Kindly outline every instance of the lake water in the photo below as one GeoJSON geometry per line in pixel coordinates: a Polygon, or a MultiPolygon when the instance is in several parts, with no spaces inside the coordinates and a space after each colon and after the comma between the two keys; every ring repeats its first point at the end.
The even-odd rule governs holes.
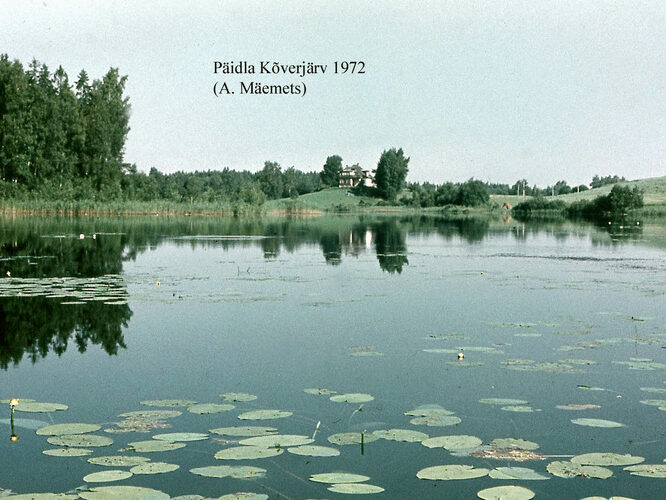
{"type": "Polygon", "coordinates": [[[0,491],[69,493],[79,487],[130,485],[159,489],[172,497],[194,493],[209,498],[242,491],[264,494],[273,499],[348,498],[308,479],[314,474],[340,471],[369,476],[368,483],[385,489],[378,497],[397,499],[475,498],[478,491],[496,486],[520,485],[547,499],[622,496],[639,499],[663,498],[664,479],[634,475],[620,465],[606,466],[613,476],[603,479],[581,476],[562,478],[549,473],[546,466],[584,453],[607,452],[644,457],[643,464],[666,466],[666,233],[664,221],[602,225],[473,219],[447,220],[435,217],[345,216],[302,219],[131,218],[127,219],[3,219],[0,224],[0,399],[21,398],[13,418],[16,441],[11,441],[11,410],[6,400],[0,408],[0,491]],[[211,429],[246,425],[275,427],[280,434],[314,436],[314,444],[340,450],[333,457],[299,456],[280,445],[281,455],[249,460],[215,459],[216,452],[237,446],[241,437],[209,433],[211,429]],[[73,422],[100,424],[98,434],[114,441],[81,457],[47,456],[41,451],[57,447],[35,432],[36,427],[73,422]],[[139,474],[111,483],[84,483],[88,474],[130,467],[104,467],[87,462],[90,457],[134,454],[181,467],[165,474],[139,474]],[[548,480],[497,479],[487,475],[473,479],[427,480],[416,477],[422,468],[456,464],[491,470],[501,467],[528,467],[548,480]],[[379,429],[406,429],[436,436],[474,435],[482,444],[463,451],[375,437],[379,429]],[[222,404],[221,393],[255,394],[255,400],[233,402],[234,408],[214,414],[194,414],[185,407],[142,406],[141,401],[180,400],[222,404]],[[127,444],[172,432],[207,433],[207,438],[170,451],[138,453],[127,444]],[[193,474],[190,469],[222,465],[259,467],[267,471],[254,479],[216,478],[193,474]],[[173,418],[130,423],[118,414],[140,410],[175,410],[183,413],[173,418]],[[353,403],[330,401],[330,396],[305,393],[306,388],[372,395],[373,400],[353,403]],[[19,411],[28,399],[67,405],[68,410],[45,413],[19,411]],[[280,410],[294,415],[268,420],[239,420],[238,415],[258,409],[280,410]],[[363,444],[333,445],[327,437],[346,432],[364,433],[363,444]],[[539,445],[523,452],[497,445],[497,438],[518,438],[539,445]],[[434,408],[450,410],[448,416],[411,421],[434,408]],[[616,427],[591,427],[571,420],[601,419],[616,427]],[[523,400],[502,403],[488,398],[523,400]]]}

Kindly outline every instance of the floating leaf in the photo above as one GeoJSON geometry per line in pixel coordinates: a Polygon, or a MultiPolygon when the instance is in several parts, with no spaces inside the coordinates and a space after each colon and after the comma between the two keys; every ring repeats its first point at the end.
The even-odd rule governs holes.
{"type": "Polygon", "coordinates": [[[264,420],[271,419],[286,418],[294,414],[288,411],[275,410],[271,409],[266,409],[264,410],[257,410],[246,412],[241,414],[236,418],[243,420],[264,420]]]}
{"type": "Polygon", "coordinates": [[[349,483],[343,483],[341,484],[334,484],[326,489],[330,490],[328,491],[344,494],[354,494],[358,495],[363,494],[372,494],[384,492],[384,488],[374,485],[369,484],[349,483]]]}
{"type": "Polygon", "coordinates": [[[95,424],[77,423],[68,423],[64,424],[58,424],[42,427],[35,432],[39,435],[53,436],[70,434],[70,435],[94,432],[101,429],[101,426],[95,424]]]}
{"type": "Polygon", "coordinates": [[[150,459],[145,457],[135,456],[124,456],[118,455],[116,456],[105,456],[95,457],[88,459],[88,463],[89,462],[96,465],[116,467],[121,466],[133,466],[141,464],[150,461],[150,459]]]}
{"type": "Polygon", "coordinates": [[[113,440],[104,436],[82,434],[84,435],[71,435],[53,436],[48,438],[47,441],[51,444],[58,446],[73,447],[81,447],[85,448],[92,447],[102,447],[112,445],[113,440]]]}
{"type": "Polygon", "coordinates": [[[486,476],[490,471],[489,469],[481,468],[475,468],[470,465],[441,465],[421,469],[423,470],[418,471],[417,476],[419,479],[432,480],[447,480],[470,479],[486,476]]]}
{"type": "Polygon", "coordinates": [[[482,447],[469,453],[469,455],[480,458],[487,459],[509,461],[515,461],[519,462],[535,460],[544,460],[546,457],[532,451],[517,449],[495,449],[491,447],[482,447]]]}
{"type": "Polygon", "coordinates": [[[227,460],[241,460],[265,458],[273,457],[283,453],[282,449],[276,447],[248,446],[241,446],[237,447],[233,447],[224,449],[217,452],[214,456],[216,459],[227,460]]]}
{"type": "Polygon", "coordinates": [[[48,413],[58,411],[63,411],[68,409],[67,405],[56,403],[30,402],[21,401],[15,408],[16,411],[38,413],[48,413]]]}
{"type": "Polygon", "coordinates": [[[455,413],[440,407],[420,407],[406,412],[403,414],[408,416],[425,417],[430,417],[449,416],[455,413]]]}
{"type": "Polygon", "coordinates": [[[449,435],[445,436],[433,437],[422,441],[423,445],[429,448],[443,448],[449,450],[465,450],[475,448],[482,444],[482,440],[475,436],[463,435],[449,435]]]}
{"type": "Polygon", "coordinates": [[[370,477],[362,475],[350,473],[335,472],[333,473],[322,473],[311,475],[309,479],[314,482],[335,484],[352,483],[359,483],[367,481],[371,478],[370,477]]]}
{"type": "Polygon", "coordinates": [[[177,442],[183,442],[196,441],[208,439],[208,434],[198,433],[181,432],[179,433],[169,433],[159,434],[152,436],[153,439],[162,441],[177,442]]]}
{"type": "Polygon", "coordinates": [[[206,404],[198,404],[188,407],[188,411],[195,414],[213,414],[233,410],[236,406],[229,404],[219,404],[210,403],[206,404]]]}
{"type": "Polygon", "coordinates": [[[83,477],[83,481],[88,482],[112,482],[121,480],[126,479],[133,475],[130,471],[116,470],[109,470],[89,474],[83,477]]]}
{"type": "Polygon", "coordinates": [[[447,361],[446,364],[451,366],[464,367],[475,367],[484,365],[485,363],[478,361],[461,360],[458,360],[454,361],[447,361]]]}
{"type": "Polygon", "coordinates": [[[434,427],[441,427],[445,426],[456,425],[460,423],[461,419],[455,416],[424,416],[422,417],[416,417],[410,420],[410,423],[414,425],[424,425],[434,427]]]}
{"type": "Polygon", "coordinates": [[[220,466],[211,466],[191,469],[190,472],[201,476],[218,478],[229,477],[240,479],[245,479],[263,477],[267,471],[261,468],[250,466],[232,466],[222,465],[220,466]]]}
{"type": "Polygon", "coordinates": [[[611,477],[613,473],[610,469],[597,466],[590,466],[577,464],[565,461],[555,461],[547,464],[547,470],[549,473],[558,477],[569,478],[578,476],[603,479],[611,477]]]}
{"type": "Polygon", "coordinates": [[[646,477],[659,478],[666,478],[666,464],[644,464],[640,465],[635,465],[623,468],[628,471],[633,475],[646,477]]]}
{"type": "Polygon", "coordinates": [[[288,448],[287,451],[293,454],[304,456],[325,457],[331,457],[340,455],[340,451],[335,448],[322,446],[312,445],[302,445],[304,446],[292,447],[288,448]]]}
{"type": "Polygon", "coordinates": [[[500,405],[524,405],[528,404],[528,401],[518,399],[496,398],[485,398],[478,401],[483,404],[500,405]]]}
{"type": "Polygon", "coordinates": [[[330,400],[334,402],[357,403],[363,403],[368,402],[374,400],[374,397],[372,395],[363,393],[349,393],[332,396],[331,395],[330,400]]]}
{"type": "Polygon", "coordinates": [[[337,391],[329,390],[330,389],[316,388],[307,388],[302,391],[309,394],[318,395],[330,395],[337,394],[337,391]]]}
{"type": "Polygon", "coordinates": [[[136,500],[167,500],[171,497],[161,491],[149,488],[133,486],[111,486],[109,487],[99,487],[91,488],[90,491],[79,491],[79,497],[88,500],[125,500],[129,499],[136,500]]]}
{"type": "MultiPolygon", "coordinates": [[[[59,494],[51,493],[27,493],[29,494],[9,495],[10,499],[23,500],[74,500],[79,497],[76,495],[59,494]]],[[[0,497],[4,496],[2,490],[0,490],[0,497]]]]}
{"type": "Polygon", "coordinates": [[[408,442],[419,442],[430,437],[426,434],[421,432],[403,429],[390,429],[388,430],[377,430],[372,433],[379,437],[379,438],[393,441],[408,442]]]}
{"type": "Polygon", "coordinates": [[[507,480],[546,480],[550,478],[540,474],[532,469],[520,467],[499,467],[490,471],[489,476],[494,479],[507,480]]]}
{"type": "Polygon", "coordinates": [[[501,407],[501,410],[505,411],[518,412],[527,413],[531,413],[535,411],[532,407],[528,406],[520,405],[508,405],[510,406],[505,406],[501,407]]]}
{"type": "Polygon", "coordinates": [[[592,404],[569,404],[565,405],[560,405],[556,406],[557,409],[566,410],[580,410],[593,409],[600,408],[600,405],[592,404]]]}
{"type": "Polygon", "coordinates": [[[658,399],[653,399],[649,400],[642,400],[639,402],[646,405],[655,406],[666,406],[666,400],[658,399]]]}
{"type": "Polygon", "coordinates": [[[135,466],[130,469],[130,473],[142,475],[141,474],[147,475],[158,474],[171,472],[176,470],[180,468],[180,466],[176,464],[172,464],[161,462],[151,462],[147,463],[143,463],[135,466]]]}
{"type": "Polygon", "coordinates": [[[572,419],[571,422],[575,424],[585,426],[605,428],[610,428],[623,427],[626,425],[624,424],[613,421],[601,419],[582,418],[578,419],[572,419]]]}
{"type": "Polygon", "coordinates": [[[227,494],[220,497],[216,500],[266,500],[269,498],[268,495],[249,492],[239,492],[237,493],[227,494]]]}
{"type": "Polygon", "coordinates": [[[456,349],[436,348],[432,348],[430,349],[422,349],[423,353],[424,352],[439,354],[457,354],[459,351],[456,349]]]}
{"type": "MultiPolygon", "coordinates": [[[[327,438],[329,442],[339,445],[350,445],[361,444],[362,440],[361,433],[357,432],[346,432],[331,435],[327,438]]],[[[367,444],[374,441],[376,441],[380,438],[373,433],[363,433],[363,442],[367,444]]]]}
{"type": "Polygon", "coordinates": [[[247,446],[274,447],[280,446],[281,447],[298,446],[312,443],[315,440],[303,435],[271,434],[273,435],[253,437],[239,441],[239,444],[247,446]]]}
{"type": "Polygon", "coordinates": [[[526,488],[518,486],[501,486],[499,487],[488,488],[478,492],[477,496],[482,499],[487,500],[529,500],[536,496],[534,492],[526,488]]]}
{"type": "Polygon", "coordinates": [[[182,442],[173,442],[157,440],[147,440],[145,441],[132,442],[128,444],[133,448],[135,452],[140,453],[160,452],[173,450],[185,447],[187,445],[182,442]]]}
{"type": "Polygon", "coordinates": [[[237,426],[233,427],[226,427],[211,429],[209,432],[216,434],[230,436],[238,436],[242,437],[251,436],[262,436],[277,433],[278,429],[273,427],[253,426],[237,426]]]}
{"type": "Polygon", "coordinates": [[[182,412],[174,410],[139,410],[120,414],[119,417],[127,418],[146,419],[154,419],[158,420],[172,418],[182,415],[182,412]]]}
{"type": "Polygon", "coordinates": [[[198,403],[195,401],[189,400],[167,399],[161,400],[150,400],[142,401],[139,403],[146,406],[167,407],[172,407],[191,406],[198,403]]]}
{"type": "Polygon", "coordinates": [[[78,457],[92,454],[92,450],[81,448],[56,448],[52,449],[47,449],[42,451],[43,454],[51,456],[64,457],[78,457]]]}
{"type": "Polygon", "coordinates": [[[489,443],[495,448],[501,450],[534,450],[539,448],[539,445],[537,443],[517,438],[496,438],[489,443]]]}
{"type": "Polygon", "coordinates": [[[246,393],[238,392],[231,392],[227,393],[223,393],[218,396],[226,401],[235,402],[243,402],[252,401],[257,399],[256,395],[246,393]]]}
{"type": "Polygon", "coordinates": [[[624,466],[638,464],[645,461],[645,457],[633,456],[629,454],[621,454],[606,452],[603,453],[599,452],[597,453],[588,453],[575,456],[570,459],[571,462],[583,465],[608,466],[624,466]]]}
{"type": "Polygon", "coordinates": [[[645,392],[654,393],[666,393],[666,388],[646,387],[641,387],[640,390],[645,392]]]}

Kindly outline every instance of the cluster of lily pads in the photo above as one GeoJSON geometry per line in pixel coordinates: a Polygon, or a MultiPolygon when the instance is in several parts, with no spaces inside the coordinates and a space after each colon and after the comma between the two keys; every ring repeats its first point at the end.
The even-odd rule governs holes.
{"type": "MultiPolygon", "coordinates": [[[[130,441],[120,454],[92,456],[86,460],[91,464],[109,469],[87,474],[82,478],[88,487],[64,494],[53,493],[12,495],[8,498],[41,500],[61,498],[100,500],[128,498],[169,499],[167,494],[154,489],[135,486],[96,486],[100,483],[123,481],[133,476],[171,473],[179,469],[179,464],[152,460],[142,454],[171,451],[183,448],[190,442],[213,440],[225,446],[210,457],[222,461],[238,461],[271,459],[284,453],[325,459],[341,456],[338,446],[353,445],[362,447],[379,440],[420,444],[424,447],[442,452],[458,457],[509,462],[548,461],[545,472],[522,466],[477,467],[473,464],[435,464],[414,472],[418,479],[429,481],[467,480],[486,476],[501,481],[542,481],[554,476],[564,478],[583,477],[605,479],[615,474],[611,467],[621,467],[632,475],[655,478],[666,478],[666,464],[644,464],[644,457],[608,452],[592,452],[574,456],[550,455],[539,453],[539,443],[511,437],[495,438],[484,444],[484,440],[476,436],[453,433],[433,436],[419,430],[404,428],[379,429],[369,432],[343,432],[325,436],[330,445],[316,444],[318,426],[312,436],[300,434],[282,434],[276,427],[256,425],[252,422],[289,418],[293,412],[279,409],[248,409],[237,414],[236,419],[250,424],[214,428],[204,432],[156,432],[147,440],[130,441]]],[[[141,401],[142,405],[151,408],[119,414],[121,421],[102,429],[107,433],[149,433],[169,427],[170,421],[186,411],[197,415],[226,413],[237,408],[234,403],[254,401],[258,397],[247,393],[225,393],[220,395],[224,403],[201,403],[191,400],[166,399],[141,401]]],[[[76,422],[40,426],[35,432],[56,447],[43,450],[44,455],[59,457],[80,457],[93,455],[95,449],[110,446],[114,439],[97,433],[103,426],[96,424],[76,422]]],[[[369,483],[370,476],[353,472],[328,471],[310,474],[310,482],[326,484],[330,492],[344,494],[375,494],[385,492],[384,487],[369,483]]],[[[433,404],[418,407],[404,412],[411,425],[436,428],[458,425],[462,420],[454,412],[433,404]]],[[[260,479],[266,476],[267,469],[251,465],[224,465],[201,466],[190,469],[191,474],[212,478],[260,479]]],[[[357,405],[373,401],[374,396],[364,393],[342,393],[322,388],[306,388],[303,392],[318,397],[327,397],[332,403],[357,405]]],[[[515,500],[532,498],[536,493],[523,486],[509,485],[483,489],[477,492],[478,498],[515,500]]],[[[14,408],[18,411],[38,413],[64,411],[68,405],[23,399],[14,408]]],[[[528,401],[515,399],[483,398],[478,403],[503,407],[527,407],[528,401]]],[[[600,419],[571,419],[573,424],[610,428],[624,425],[619,423],[600,419]]],[[[218,497],[224,499],[262,500],[269,497],[265,493],[237,492],[218,497]]],[[[567,405],[566,410],[584,410],[598,405],[567,405]]],[[[203,499],[195,494],[175,498],[182,500],[203,499]]],[[[664,400],[645,400],[646,404],[663,404],[664,400]]]]}
{"type": "Polygon", "coordinates": [[[81,304],[91,301],[99,301],[112,304],[126,304],[128,296],[125,282],[122,276],[115,274],[109,274],[96,277],[84,278],[79,277],[45,278],[10,278],[0,279],[0,297],[46,297],[63,299],[62,305],[74,305],[81,304]]]}

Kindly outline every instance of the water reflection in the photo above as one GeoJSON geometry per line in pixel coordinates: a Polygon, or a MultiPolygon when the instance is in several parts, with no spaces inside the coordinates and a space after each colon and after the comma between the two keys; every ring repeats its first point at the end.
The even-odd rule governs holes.
{"type": "MultiPolygon", "coordinates": [[[[624,221],[598,225],[560,220],[553,221],[470,218],[449,219],[425,215],[384,217],[367,215],[305,219],[180,218],[76,219],[35,218],[17,219],[0,219],[0,367],[4,369],[26,357],[34,362],[50,352],[61,355],[72,341],[81,353],[91,344],[99,345],[110,355],[125,347],[122,333],[132,317],[122,276],[124,262],[136,259],[140,254],[165,243],[200,247],[260,249],[265,259],[275,259],[283,252],[291,253],[304,246],[318,246],[326,264],[337,266],[346,258],[374,253],[381,270],[390,273],[401,273],[408,264],[408,241],[411,236],[438,236],[447,242],[454,241],[475,245],[491,235],[501,235],[525,242],[538,233],[559,240],[575,237],[587,237],[593,245],[617,245],[629,241],[644,240],[643,225],[624,221]]],[[[651,243],[661,247],[666,246],[662,238],[651,243]]]]}

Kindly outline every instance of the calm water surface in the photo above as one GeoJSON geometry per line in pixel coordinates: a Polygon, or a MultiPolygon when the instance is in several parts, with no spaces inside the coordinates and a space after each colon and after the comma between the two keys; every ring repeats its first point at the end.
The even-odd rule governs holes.
{"type": "Polygon", "coordinates": [[[663,499],[664,479],[634,476],[617,465],[608,480],[550,476],[545,467],[551,462],[592,451],[644,456],[646,464],[663,464],[666,455],[666,232],[663,220],[605,227],[569,223],[524,224],[516,221],[452,220],[430,217],[326,217],[312,220],[256,219],[4,219],[0,224],[0,399],[16,397],[64,404],[70,409],[53,413],[16,412],[14,432],[20,440],[11,443],[10,406],[0,406],[0,497],[4,488],[17,492],[67,492],[86,484],[83,477],[107,469],[87,462],[88,457],[47,457],[41,451],[53,448],[34,428],[52,423],[85,422],[103,426],[96,434],[112,437],[113,445],[94,449],[91,456],[135,454],[127,445],[163,432],[208,432],[210,429],[237,425],[275,426],[281,433],[313,436],[320,421],[314,444],[338,447],[341,454],[330,459],[289,454],[243,462],[214,459],[218,450],[237,445],[211,433],[209,440],[190,442],[182,450],[144,454],[151,459],[180,465],[180,470],[160,475],[136,475],[113,484],[147,486],[173,495],[196,494],[215,497],[244,490],[269,495],[270,498],[347,498],[327,490],[326,485],[307,480],[311,474],[344,471],[370,476],[369,484],[382,486],[384,499],[475,498],[478,490],[513,483],[536,492],[536,498],[581,498],[595,495],[663,499]],[[485,449],[457,454],[417,443],[376,440],[363,446],[330,444],[326,437],[348,431],[369,433],[386,428],[413,429],[433,436],[468,434],[482,439],[485,449]],[[432,465],[465,464],[488,469],[515,466],[528,467],[550,478],[542,481],[500,480],[487,476],[470,480],[424,481],[416,473],[432,465]],[[172,427],[147,433],[104,433],[117,427],[118,414],[142,409],[175,409],[184,413],[166,422],[172,427]],[[222,404],[219,394],[240,391],[258,396],[225,413],[195,415],[184,408],[154,408],[139,403],[164,398],[222,404]],[[539,444],[539,456],[523,463],[483,455],[493,438],[522,438],[539,444]],[[214,465],[254,465],[266,469],[266,476],[251,480],[200,477],[189,469],[214,465]],[[413,425],[404,413],[424,405],[445,408],[461,419],[456,426],[413,425]],[[304,388],[326,388],[339,393],[368,393],[375,399],[365,403],[333,403],[328,396],[303,393],[304,388]],[[255,408],[293,411],[293,417],[263,421],[239,421],[238,415],[255,408]],[[578,426],[570,420],[593,417],[623,424],[620,428],[578,426]],[[518,408],[479,403],[480,398],[515,398],[528,402],[518,408]],[[587,410],[563,410],[565,404],[591,405],[587,410]]]}

